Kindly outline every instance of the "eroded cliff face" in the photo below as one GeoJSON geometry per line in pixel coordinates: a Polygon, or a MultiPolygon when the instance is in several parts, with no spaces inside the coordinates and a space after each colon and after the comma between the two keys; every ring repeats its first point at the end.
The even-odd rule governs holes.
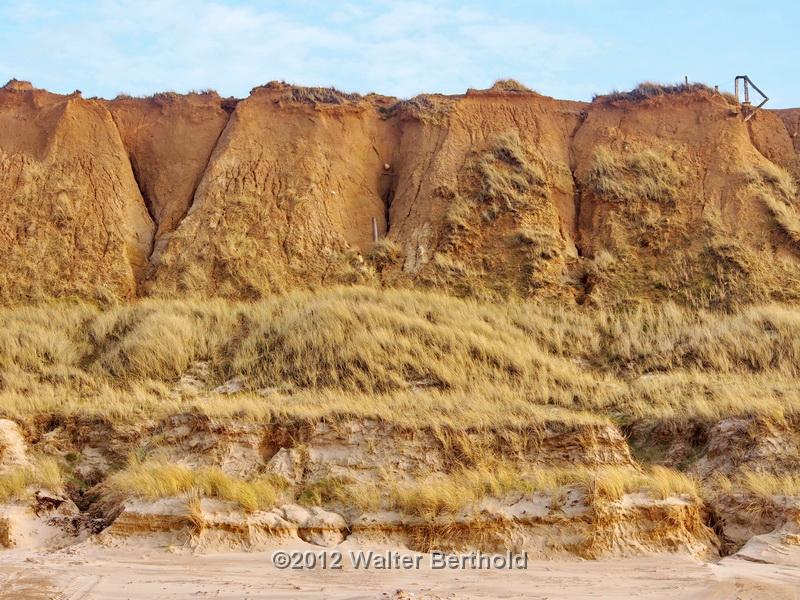
{"type": "Polygon", "coordinates": [[[255,89],[249,98],[239,103],[218,143],[187,216],[170,241],[155,268],[147,290],[159,294],[194,292],[231,296],[256,297],[294,287],[335,281],[338,265],[348,250],[366,252],[372,244],[372,218],[376,219],[379,232],[386,232],[385,206],[386,164],[392,161],[395,124],[383,118],[372,101],[335,96],[321,101],[292,95],[296,90],[287,86],[275,85],[255,89]]]}
{"type": "Polygon", "coordinates": [[[61,96],[34,89],[28,83],[12,82],[0,90],[0,210],[4,214],[0,226],[0,252],[3,256],[0,272],[0,297],[5,302],[54,296],[78,296],[101,299],[133,297],[136,292],[136,281],[146,274],[154,226],[147,212],[117,129],[107,109],[97,101],[83,99],[79,95],[61,96]]]}
{"type": "Polygon", "coordinates": [[[428,94],[408,101],[275,84],[257,88],[243,101],[224,100],[212,93],[98,100],[52,94],[12,81],[0,93],[0,200],[5,214],[0,233],[5,259],[0,267],[0,295],[5,303],[67,294],[93,298],[191,294],[257,298],[291,288],[342,283],[438,286],[460,295],[535,297],[601,303],[660,297],[707,305],[773,299],[792,301],[800,297],[800,224],[795,180],[799,171],[794,111],[761,112],[745,123],[737,106],[721,95],[703,89],[642,100],[600,99],[590,104],[556,100],[531,92],[498,88],[447,97],[428,94]],[[373,219],[381,241],[373,242],[373,219]]]}
{"type": "Polygon", "coordinates": [[[788,134],[779,119],[764,110],[745,123],[737,106],[720,94],[696,93],[652,98],[642,102],[602,101],[592,110],[573,140],[579,196],[578,232],[584,256],[591,259],[589,281],[597,298],[667,297],[715,305],[724,304],[731,298],[746,301],[796,298],[798,246],[774,214],[776,206],[798,207],[793,179],[798,175],[797,162],[788,134]]]}
{"type": "Polygon", "coordinates": [[[581,122],[583,104],[557,101],[531,92],[506,93],[491,91],[473,92],[459,98],[428,96],[399,104],[392,117],[398,120],[401,131],[394,175],[388,239],[398,245],[394,274],[431,286],[448,288],[459,293],[471,293],[485,287],[487,292],[502,295],[560,295],[568,288],[568,260],[577,257],[575,188],[571,172],[571,139],[581,122]]]}
{"type": "Polygon", "coordinates": [[[800,154],[800,109],[785,109],[781,110],[775,111],[776,115],[783,121],[796,151],[800,154]]]}
{"type": "Polygon", "coordinates": [[[197,187],[205,171],[212,152],[228,120],[232,105],[224,103],[216,93],[182,95],[160,94],[152,98],[140,99],[121,97],[105,104],[112,115],[128,154],[133,171],[150,214],[156,226],[153,259],[157,256],[190,207],[197,187]]]}

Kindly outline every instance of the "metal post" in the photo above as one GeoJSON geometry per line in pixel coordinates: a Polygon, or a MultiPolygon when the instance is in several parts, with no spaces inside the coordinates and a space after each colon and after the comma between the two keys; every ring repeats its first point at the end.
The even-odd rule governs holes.
{"type": "Polygon", "coordinates": [[[377,242],[378,240],[378,230],[377,219],[374,217],[372,217],[372,228],[373,242],[377,242]]]}
{"type": "Polygon", "coordinates": [[[737,103],[737,104],[740,103],[739,90],[739,82],[740,80],[738,76],[735,80],[735,95],[737,103]]]}
{"type": "Polygon", "coordinates": [[[749,92],[749,83],[748,79],[744,79],[744,101],[747,105],[748,104],[750,103],[749,92]]]}

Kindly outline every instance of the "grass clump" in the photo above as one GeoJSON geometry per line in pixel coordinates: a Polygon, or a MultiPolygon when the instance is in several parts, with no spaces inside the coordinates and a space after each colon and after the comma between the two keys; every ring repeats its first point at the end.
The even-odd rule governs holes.
{"type": "Polygon", "coordinates": [[[356,508],[362,511],[367,512],[379,510],[381,506],[381,498],[382,490],[375,484],[364,484],[356,482],[349,478],[338,476],[329,476],[307,484],[297,491],[297,502],[306,506],[337,506],[349,508],[356,508]]]}
{"type": "Polygon", "coordinates": [[[594,500],[618,501],[626,494],[635,493],[644,493],[662,500],[674,495],[687,495],[693,498],[699,497],[699,488],[696,481],[683,473],[665,467],[655,466],[646,472],[642,472],[630,467],[618,466],[605,466],[594,470],[583,468],[568,468],[559,472],[557,481],[564,481],[568,484],[575,484],[583,486],[594,500]]]}
{"type": "Polygon", "coordinates": [[[697,482],[685,474],[663,467],[656,467],[645,473],[631,467],[609,466],[592,469],[584,467],[541,467],[525,471],[515,464],[493,463],[469,469],[462,468],[448,475],[415,482],[396,485],[390,493],[389,506],[404,513],[429,519],[459,512],[487,497],[501,498],[510,493],[554,493],[567,486],[577,486],[584,489],[591,502],[604,501],[617,501],[627,494],[640,492],[661,499],[676,495],[687,495],[694,499],[700,496],[697,482]]]}
{"type": "Polygon", "coordinates": [[[563,240],[548,231],[525,228],[521,228],[515,233],[514,239],[517,244],[528,249],[533,257],[548,260],[553,259],[560,255],[564,244],[563,240]]]}
{"type": "Polygon", "coordinates": [[[547,175],[543,158],[530,148],[524,148],[517,131],[510,131],[495,136],[490,142],[490,148],[478,157],[475,166],[480,182],[480,199],[487,204],[498,203],[507,210],[514,211],[525,207],[532,197],[545,197],[547,193],[547,175]]]}
{"type": "Polygon", "coordinates": [[[796,183],[790,174],[784,169],[770,162],[766,162],[759,165],[756,173],[750,176],[756,191],[765,204],[784,234],[795,244],[800,244],[800,214],[797,207],[798,192],[796,183]]]}
{"type": "Polygon", "coordinates": [[[437,517],[443,514],[452,514],[487,496],[500,497],[512,491],[527,490],[528,487],[517,468],[501,464],[490,467],[484,466],[473,469],[461,469],[449,475],[411,483],[396,485],[391,492],[389,500],[391,508],[398,510],[406,514],[429,518],[437,517]]]}
{"type": "MultiPolygon", "coordinates": [[[[642,82],[636,86],[633,90],[627,91],[614,91],[608,94],[602,95],[595,95],[592,102],[604,102],[606,103],[618,101],[641,101],[656,97],[700,92],[718,94],[716,90],[705,84],[696,82],[686,83],[667,84],[654,82],[642,82]]],[[[735,98],[729,94],[720,94],[729,102],[735,102],[735,98]]]]}
{"type": "Polygon", "coordinates": [[[332,476],[324,478],[304,486],[300,491],[298,495],[298,502],[304,505],[309,506],[329,505],[334,502],[346,500],[348,487],[353,483],[349,478],[332,476]]]}
{"type": "Polygon", "coordinates": [[[150,500],[176,496],[189,491],[194,487],[195,474],[189,467],[175,463],[156,461],[143,463],[132,460],[126,469],[112,475],[108,482],[109,487],[116,491],[150,500]]]}
{"type": "Polygon", "coordinates": [[[229,476],[217,467],[205,467],[194,469],[184,465],[158,460],[142,461],[132,460],[126,469],[114,473],[105,484],[110,491],[149,500],[153,500],[190,494],[199,497],[211,497],[235,503],[248,512],[274,507],[282,496],[284,487],[278,479],[270,477],[257,478],[247,481],[229,476]]]}
{"type": "Polygon", "coordinates": [[[800,475],[790,473],[778,475],[767,473],[760,473],[752,471],[746,471],[739,476],[739,487],[764,500],[770,499],[775,496],[800,496],[800,475]]]}
{"type": "Polygon", "coordinates": [[[56,460],[50,457],[39,457],[31,465],[21,466],[0,474],[0,502],[23,498],[29,488],[34,486],[44,488],[52,492],[57,492],[63,489],[64,482],[62,471],[56,460]]]}
{"type": "Polygon", "coordinates": [[[665,204],[671,204],[675,202],[687,177],[684,169],[674,157],[675,151],[652,148],[639,148],[623,155],[606,146],[599,146],[595,152],[587,183],[591,190],[599,196],[614,202],[633,202],[644,200],[665,204]]]}

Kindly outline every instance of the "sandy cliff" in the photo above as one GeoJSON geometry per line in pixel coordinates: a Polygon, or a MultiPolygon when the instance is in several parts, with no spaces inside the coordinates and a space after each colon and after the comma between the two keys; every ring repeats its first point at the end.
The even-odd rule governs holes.
{"type": "Polygon", "coordinates": [[[79,95],[58,96],[20,82],[10,82],[0,92],[0,205],[3,215],[0,225],[0,251],[4,257],[0,271],[0,295],[5,301],[54,295],[79,295],[92,298],[125,298],[135,295],[138,281],[147,271],[153,228],[118,131],[108,110],[100,102],[82,99],[79,95]]]}
{"type": "Polygon", "coordinates": [[[274,83],[255,89],[245,100],[222,99],[212,93],[98,100],[52,94],[13,80],[0,91],[0,197],[5,215],[0,240],[5,259],[0,267],[1,296],[6,303],[51,295],[96,298],[193,294],[256,298],[291,288],[339,283],[435,286],[461,295],[565,298],[570,302],[616,302],[632,298],[668,297],[695,304],[724,305],[737,300],[795,300],[800,293],[797,269],[799,236],[795,180],[798,170],[796,111],[760,112],[748,123],[728,97],[700,87],[649,98],[610,96],[588,104],[557,100],[508,85],[458,96],[425,95],[407,101],[274,83]],[[373,244],[373,218],[381,241],[373,244]]]}
{"type": "Polygon", "coordinates": [[[118,129],[150,216],[156,226],[154,248],[157,253],[169,238],[189,209],[199,182],[205,171],[211,154],[226,124],[233,106],[225,103],[214,93],[181,95],[162,94],[146,99],[120,97],[106,104],[118,129]]]}

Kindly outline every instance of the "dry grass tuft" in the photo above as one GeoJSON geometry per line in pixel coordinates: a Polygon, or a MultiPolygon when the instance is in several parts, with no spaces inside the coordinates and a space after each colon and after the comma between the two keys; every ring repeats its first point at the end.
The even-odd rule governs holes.
{"type": "Polygon", "coordinates": [[[480,179],[480,200],[485,204],[493,205],[497,201],[504,209],[514,211],[523,208],[529,204],[532,197],[547,197],[547,173],[543,157],[532,148],[524,147],[517,132],[510,131],[495,136],[490,142],[490,148],[477,159],[475,167],[480,179]]]}
{"type": "Polygon", "coordinates": [[[510,493],[554,493],[567,486],[576,486],[584,488],[591,502],[608,501],[617,501],[627,494],[639,492],[651,495],[659,499],[677,495],[687,495],[694,499],[700,496],[697,482],[682,473],[663,467],[656,467],[645,473],[630,467],[602,467],[594,470],[583,467],[543,467],[530,470],[522,470],[515,465],[494,462],[472,469],[460,469],[448,475],[439,474],[426,480],[394,485],[388,499],[388,507],[412,515],[428,519],[455,514],[486,498],[502,498],[510,493]]]}
{"type": "Polygon", "coordinates": [[[109,491],[150,500],[190,494],[190,498],[211,497],[235,503],[245,510],[250,512],[275,506],[281,498],[284,487],[277,478],[265,477],[246,481],[232,477],[215,467],[205,467],[195,470],[183,465],[156,460],[144,462],[132,460],[126,469],[114,473],[104,484],[109,491]]]}
{"type": "Polygon", "coordinates": [[[798,192],[796,183],[790,174],[784,169],[770,162],[765,162],[759,165],[757,173],[750,176],[757,193],[764,202],[785,235],[796,244],[800,244],[800,214],[797,207],[798,192]]]}
{"type": "Polygon", "coordinates": [[[606,146],[600,146],[596,150],[587,183],[594,193],[603,198],[617,202],[631,202],[646,200],[666,204],[674,203],[686,178],[686,173],[674,157],[674,151],[654,148],[635,149],[631,152],[623,154],[618,153],[606,146]]]}
{"type": "Polygon", "coordinates": [[[616,91],[603,95],[595,95],[592,102],[597,102],[606,103],[618,101],[631,101],[636,102],[645,100],[656,97],[693,93],[701,93],[718,94],[724,98],[728,103],[735,103],[735,98],[730,94],[724,93],[720,93],[706,84],[693,82],[689,83],[666,84],[654,82],[641,82],[633,90],[625,92],[616,91]]]}
{"type": "Polygon", "coordinates": [[[46,489],[52,492],[59,492],[63,489],[64,483],[62,471],[56,460],[50,457],[41,457],[36,459],[32,465],[28,466],[18,467],[5,473],[0,474],[0,502],[24,498],[28,489],[35,486],[46,489]]]}

